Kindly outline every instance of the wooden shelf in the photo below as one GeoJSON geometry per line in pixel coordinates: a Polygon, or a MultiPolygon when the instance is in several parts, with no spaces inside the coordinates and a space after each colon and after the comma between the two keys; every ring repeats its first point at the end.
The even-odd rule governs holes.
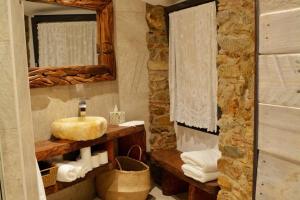
{"type": "Polygon", "coordinates": [[[94,169],[90,172],[83,178],[78,179],[73,182],[69,183],[58,182],[53,186],[45,188],[46,194],[49,195],[57,192],[81,182],[87,179],[95,178],[97,174],[113,169],[114,167],[115,156],[119,154],[124,155],[132,145],[137,144],[141,146],[144,153],[146,151],[145,130],[144,125],[140,125],[135,127],[126,127],[111,125],[109,125],[106,134],[98,139],[86,141],[76,141],[56,139],[52,139],[35,143],[35,151],[36,157],[38,161],[47,160],[52,158],[56,156],[62,155],[79,150],[82,148],[96,145],[103,144],[107,147],[109,164],[99,167],[94,169]],[[114,142],[117,141],[119,152],[115,152],[116,147],[114,142]]]}
{"type": "Polygon", "coordinates": [[[189,184],[206,192],[213,195],[217,195],[219,190],[220,189],[218,184],[217,181],[212,181],[204,183],[199,182],[195,180],[184,175],[184,173],[181,167],[184,164],[180,157],[181,152],[180,152],[176,150],[162,150],[158,151],[155,151],[151,153],[151,157],[153,161],[154,161],[161,167],[165,170],[171,173],[175,176],[189,184]]]}
{"type": "Polygon", "coordinates": [[[144,125],[142,125],[134,127],[126,127],[111,125],[109,125],[107,131],[105,135],[97,139],[88,141],[75,141],[56,139],[52,139],[44,141],[36,142],[35,145],[35,151],[36,157],[38,161],[45,160],[47,160],[56,156],[63,155],[80,149],[85,147],[92,146],[105,143],[122,137],[138,133],[144,133],[145,131],[144,125]]]}
{"type": "Polygon", "coordinates": [[[67,188],[79,183],[88,179],[92,179],[96,177],[97,174],[113,169],[113,165],[112,163],[108,163],[108,164],[101,166],[92,170],[93,171],[88,172],[84,178],[81,178],[69,183],[61,182],[57,182],[56,185],[45,188],[46,195],[49,195],[55,193],[59,191],[67,188]]]}

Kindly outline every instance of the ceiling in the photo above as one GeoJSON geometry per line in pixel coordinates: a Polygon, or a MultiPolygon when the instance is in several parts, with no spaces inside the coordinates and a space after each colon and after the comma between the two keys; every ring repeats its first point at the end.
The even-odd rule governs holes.
{"type": "Polygon", "coordinates": [[[61,14],[65,13],[70,14],[92,14],[96,12],[94,11],[78,8],[65,6],[52,4],[44,3],[40,3],[34,2],[24,1],[24,14],[27,16],[39,14],[39,15],[48,14],[61,14]]]}

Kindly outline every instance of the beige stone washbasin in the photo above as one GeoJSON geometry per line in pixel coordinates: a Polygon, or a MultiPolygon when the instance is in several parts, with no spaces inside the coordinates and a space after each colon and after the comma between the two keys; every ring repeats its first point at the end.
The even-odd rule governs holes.
{"type": "Polygon", "coordinates": [[[83,141],[92,140],[101,137],[106,132],[107,128],[107,122],[105,118],[101,117],[73,117],[71,118],[67,118],[55,120],[52,124],[51,129],[52,133],[56,138],[72,140],[77,141],[83,141]]]}

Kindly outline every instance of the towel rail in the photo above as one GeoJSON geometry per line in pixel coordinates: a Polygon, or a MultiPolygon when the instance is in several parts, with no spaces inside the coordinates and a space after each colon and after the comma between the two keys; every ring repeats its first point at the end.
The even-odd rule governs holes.
{"type": "Polygon", "coordinates": [[[218,135],[219,135],[220,131],[220,127],[218,125],[217,127],[217,131],[215,132],[209,131],[205,128],[201,128],[190,126],[189,126],[184,123],[177,122],[178,125],[184,127],[199,131],[204,132],[209,134],[218,135]]]}

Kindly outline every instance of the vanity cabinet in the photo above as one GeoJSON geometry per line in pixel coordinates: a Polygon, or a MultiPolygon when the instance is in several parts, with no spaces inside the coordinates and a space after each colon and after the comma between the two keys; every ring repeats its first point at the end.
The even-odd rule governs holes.
{"type": "MultiPolygon", "coordinates": [[[[57,182],[56,185],[46,188],[45,189],[47,195],[57,192],[80,182],[90,178],[95,179],[96,175],[102,172],[114,169],[115,165],[115,160],[116,156],[121,155],[126,155],[128,151],[133,145],[137,145],[141,146],[143,152],[142,155],[142,161],[145,161],[146,157],[146,134],[145,129],[143,125],[132,127],[125,127],[113,125],[109,125],[106,134],[98,139],[86,141],[75,141],[56,139],[54,138],[49,140],[37,142],[35,144],[35,151],[36,157],[38,161],[48,160],[56,156],[64,155],[65,156],[86,147],[92,147],[92,149],[107,150],[108,154],[108,159],[109,163],[94,169],[90,172],[83,178],[82,178],[70,183],[57,182]]],[[[138,158],[138,153],[134,149],[130,157],[138,158]]]]}

